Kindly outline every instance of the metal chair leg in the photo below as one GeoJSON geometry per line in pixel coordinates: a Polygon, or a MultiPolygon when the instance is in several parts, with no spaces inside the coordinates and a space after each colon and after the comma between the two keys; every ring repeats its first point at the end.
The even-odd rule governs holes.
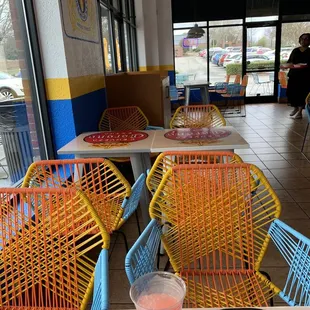
{"type": "Polygon", "coordinates": [[[129,248],[127,238],[124,232],[123,232],[119,230],[114,232],[117,232],[115,233],[122,235],[125,245],[126,253],[130,252],[129,251],[129,248]]]}
{"type": "Polygon", "coordinates": [[[137,225],[139,236],[141,235],[141,229],[139,221],[138,211],[136,209],[135,214],[137,225]]]}
{"type": "Polygon", "coordinates": [[[308,122],[305,133],[302,146],[301,151],[302,152],[303,152],[305,143],[306,141],[307,136],[309,127],[309,122],[308,122]]]}

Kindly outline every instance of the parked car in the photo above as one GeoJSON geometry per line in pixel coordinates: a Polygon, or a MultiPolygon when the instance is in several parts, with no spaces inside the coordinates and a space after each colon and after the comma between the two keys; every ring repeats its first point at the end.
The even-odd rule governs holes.
{"type": "Polygon", "coordinates": [[[280,55],[280,59],[286,61],[288,60],[292,51],[293,50],[284,50],[286,51],[281,51],[280,55]]]}
{"type": "Polygon", "coordinates": [[[11,75],[4,72],[0,72],[0,93],[7,99],[12,99],[24,96],[24,92],[23,88],[22,79],[11,75]]]}
{"type": "Polygon", "coordinates": [[[201,51],[200,50],[199,55],[200,57],[204,57],[207,53],[207,49],[205,49],[201,51]]]}
{"type": "MultiPolygon", "coordinates": [[[[249,55],[248,53],[247,57],[246,62],[247,60],[247,64],[259,62],[268,61],[269,59],[268,57],[264,55],[255,54],[249,55]]],[[[242,55],[239,55],[234,61],[233,63],[242,63],[242,55]]]]}
{"type": "Polygon", "coordinates": [[[223,67],[226,68],[227,64],[233,63],[234,60],[238,58],[241,54],[242,53],[229,53],[226,58],[225,58],[223,63],[223,67]]]}
{"type": "Polygon", "coordinates": [[[259,49],[255,52],[258,54],[266,54],[264,53],[268,52],[272,50],[270,48],[260,47],[262,48],[257,48],[259,49]]]}
{"type": "Polygon", "coordinates": [[[224,53],[223,50],[222,52],[214,54],[212,58],[211,57],[211,62],[216,65],[219,65],[219,61],[221,57],[224,53]]]}
{"type": "Polygon", "coordinates": [[[230,53],[236,52],[240,52],[242,51],[242,47],[240,46],[233,46],[231,47],[226,47],[225,50],[230,53]]]}
{"type": "Polygon", "coordinates": [[[215,56],[215,54],[220,52],[224,50],[220,47],[213,47],[215,48],[210,48],[209,51],[209,55],[211,61],[212,58],[214,54],[215,56]]]}

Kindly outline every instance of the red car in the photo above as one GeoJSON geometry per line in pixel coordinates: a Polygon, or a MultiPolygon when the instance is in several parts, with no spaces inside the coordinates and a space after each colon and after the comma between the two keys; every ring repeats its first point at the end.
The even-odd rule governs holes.
{"type": "Polygon", "coordinates": [[[219,60],[218,64],[219,66],[223,66],[224,61],[225,59],[228,55],[228,53],[226,53],[222,55],[219,60]]]}

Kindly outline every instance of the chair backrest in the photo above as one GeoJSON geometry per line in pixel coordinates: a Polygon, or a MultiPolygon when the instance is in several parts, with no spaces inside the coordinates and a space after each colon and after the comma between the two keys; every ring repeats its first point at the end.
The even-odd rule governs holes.
{"type": "Polygon", "coordinates": [[[161,228],[157,221],[153,218],[138,239],[132,247],[126,256],[125,263],[125,270],[130,283],[131,284],[138,278],[147,273],[153,272],[159,269],[156,264],[157,260],[156,258],[158,254],[161,238],[162,233],[161,228]]]}
{"type": "Polygon", "coordinates": [[[131,193],[131,186],[111,161],[101,158],[94,158],[90,159],[58,160],[46,160],[34,162],[29,168],[23,182],[22,187],[35,188],[41,187],[46,188],[77,188],[83,191],[90,200],[103,222],[109,233],[116,229],[123,213],[122,205],[126,197],[130,197],[131,193]]]}
{"type": "Polygon", "coordinates": [[[289,266],[289,269],[285,285],[283,289],[279,294],[290,306],[310,306],[310,240],[286,224],[279,220],[275,220],[270,227],[269,234],[280,252],[285,259],[289,266]]]}
{"type": "Polygon", "coordinates": [[[287,76],[285,72],[284,71],[280,71],[278,74],[279,81],[282,88],[287,88],[287,76]]]}
{"type": "Polygon", "coordinates": [[[239,74],[238,73],[235,77],[234,83],[236,84],[240,84],[241,80],[241,75],[239,74]]]}
{"type": "Polygon", "coordinates": [[[159,155],[153,165],[148,175],[146,183],[149,190],[154,194],[162,180],[166,172],[171,168],[177,165],[184,164],[212,164],[235,163],[242,163],[242,159],[236,154],[231,152],[211,151],[190,152],[186,151],[171,151],[167,152],[164,152],[159,155]]]}
{"type": "Polygon", "coordinates": [[[99,123],[99,131],[112,131],[133,130],[144,130],[150,124],[147,118],[140,108],[136,106],[127,106],[129,107],[107,108],[103,113],[101,119],[99,123]]]}
{"type": "Polygon", "coordinates": [[[1,219],[0,232],[0,242],[1,280],[0,297],[2,306],[15,306],[29,308],[86,309],[92,293],[95,266],[98,256],[92,250],[97,247],[108,249],[110,240],[104,226],[90,202],[83,193],[74,189],[13,189],[0,188],[0,215],[1,219]]]}
{"type": "Polygon", "coordinates": [[[150,204],[150,216],[165,224],[167,229],[163,234],[162,240],[175,272],[186,269],[229,270],[243,269],[258,270],[269,240],[268,231],[270,223],[279,216],[281,207],[279,200],[261,171],[253,165],[247,164],[219,164],[215,165],[181,165],[171,168],[165,175],[150,204]],[[259,181],[254,183],[253,179],[259,181]]]}
{"type": "Polygon", "coordinates": [[[224,118],[218,108],[214,105],[193,105],[189,106],[182,106],[177,109],[172,118],[170,124],[170,128],[194,128],[213,127],[217,127],[226,126],[226,122],[224,118]]]}
{"type": "Polygon", "coordinates": [[[246,88],[248,84],[248,75],[244,75],[242,81],[241,85],[245,87],[246,88]]]}
{"type": "Polygon", "coordinates": [[[226,75],[226,79],[225,83],[229,83],[230,81],[230,79],[231,75],[226,75]]]}

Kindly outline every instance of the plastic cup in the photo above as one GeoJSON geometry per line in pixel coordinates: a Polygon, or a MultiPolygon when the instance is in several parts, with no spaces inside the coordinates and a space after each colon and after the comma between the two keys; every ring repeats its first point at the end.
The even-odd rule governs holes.
{"type": "Polygon", "coordinates": [[[152,272],[154,273],[149,273],[137,279],[132,285],[130,289],[130,296],[137,310],[181,310],[186,291],[186,286],[183,280],[175,275],[171,273],[165,272],[152,272]]]}

